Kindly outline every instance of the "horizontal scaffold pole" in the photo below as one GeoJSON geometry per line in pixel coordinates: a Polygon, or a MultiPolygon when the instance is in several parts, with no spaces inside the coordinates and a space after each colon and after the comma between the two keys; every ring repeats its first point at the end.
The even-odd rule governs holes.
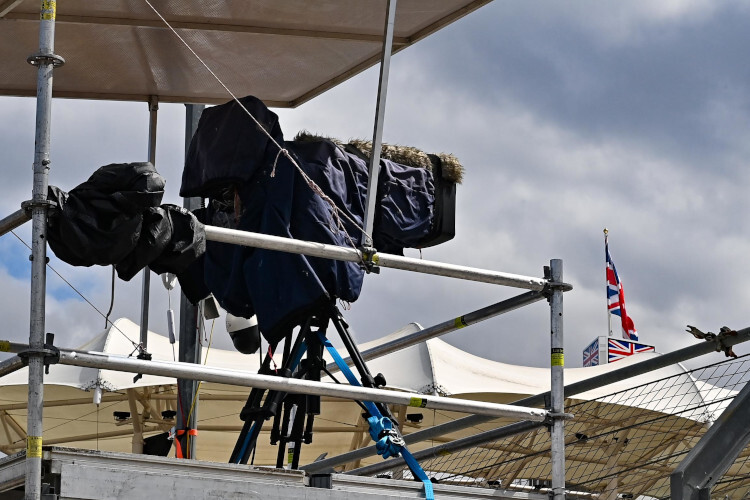
{"type": "MultiPolygon", "coordinates": [[[[750,337],[750,327],[736,331],[736,335],[727,336],[689,346],[669,353],[649,358],[643,361],[625,367],[565,386],[563,395],[567,398],[592,390],[685,361],[748,341],[750,337]]],[[[480,415],[472,415],[404,435],[405,442],[410,445],[450,434],[488,422],[490,419],[480,415]]],[[[369,446],[339,455],[320,460],[301,467],[308,472],[313,473],[354,461],[377,455],[376,446],[369,446]]],[[[544,404],[550,396],[550,392],[541,393],[521,399],[509,404],[531,407],[544,404]]],[[[485,435],[486,441],[493,440],[485,435]]]]}
{"type": "MultiPolygon", "coordinates": [[[[361,356],[363,360],[367,361],[404,349],[425,341],[457,330],[533,303],[546,298],[546,293],[538,291],[531,291],[496,303],[455,318],[387,342],[362,351],[361,356]]],[[[327,364],[327,370],[331,372],[338,371],[338,366],[334,362],[327,364]]],[[[352,364],[351,358],[347,357],[344,361],[347,364],[352,364]]]]}
{"type": "Polygon", "coordinates": [[[9,232],[27,222],[32,219],[30,215],[25,209],[20,209],[15,212],[0,220],[0,236],[1,236],[9,232]]]}
{"type": "MultiPolygon", "coordinates": [[[[346,399],[361,400],[449,411],[479,414],[494,417],[503,417],[523,420],[544,421],[549,413],[545,410],[420,394],[294,379],[275,376],[249,373],[241,371],[182,362],[150,361],[127,357],[94,352],[59,349],[59,364],[120,371],[240,386],[263,388],[288,393],[328,396],[346,399]]],[[[29,346],[6,342],[4,346],[16,347],[12,352],[24,352],[29,346]]]]}
{"type": "Polygon", "coordinates": [[[24,364],[22,359],[18,357],[13,357],[0,362],[0,377],[10,374],[24,367],[24,364]]]}
{"type": "MultiPolygon", "coordinates": [[[[507,425],[497,429],[459,439],[430,448],[414,452],[413,457],[418,461],[430,460],[468,449],[484,445],[489,442],[496,440],[530,432],[550,424],[543,422],[522,421],[507,425]]],[[[399,467],[403,467],[406,463],[403,457],[396,457],[389,460],[380,461],[370,465],[344,472],[344,474],[360,476],[371,476],[399,467]]],[[[305,466],[300,468],[306,470],[305,466]]]]}
{"type": "MultiPolygon", "coordinates": [[[[375,253],[370,260],[377,266],[448,277],[538,291],[542,290],[549,284],[547,279],[519,275],[437,262],[387,254],[375,253]]],[[[310,242],[263,234],[211,226],[206,225],[205,229],[206,239],[213,241],[287,252],[351,262],[364,262],[363,253],[356,249],[320,243],[310,242]]],[[[573,288],[568,285],[566,289],[573,288]]]]}

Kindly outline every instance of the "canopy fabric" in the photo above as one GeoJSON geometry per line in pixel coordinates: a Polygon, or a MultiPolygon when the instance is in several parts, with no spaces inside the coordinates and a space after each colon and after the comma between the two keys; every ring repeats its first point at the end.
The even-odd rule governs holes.
{"type": "MultiPolygon", "coordinates": [[[[153,0],[152,4],[237,96],[255,94],[270,106],[295,107],[379,62],[387,4],[385,0],[317,0],[313,2],[294,0],[153,0]]],[[[230,98],[226,92],[159,18],[144,0],[126,0],[115,2],[92,2],[85,0],[59,0],[57,4],[55,53],[66,59],[65,66],[55,71],[53,97],[146,101],[153,95],[163,102],[220,103],[230,98]]],[[[0,95],[36,96],[36,71],[26,63],[27,56],[38,51],[40,0],[9,0],[0,4],[0,95]]],[[[491,0],[399,0],[396,13],[394,51],[399,51],[482,6],[491,0]]]]}

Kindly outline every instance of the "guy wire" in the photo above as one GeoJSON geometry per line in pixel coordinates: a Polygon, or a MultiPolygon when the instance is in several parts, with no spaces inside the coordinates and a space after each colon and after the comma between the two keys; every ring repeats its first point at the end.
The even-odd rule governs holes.
{"type": "MultiPolygon", "coordinates": [[[[116,330],[124,336],[136,349],[140,348],[140,344],[136,343],[131,339],[118,327],[113,322],[109,321],[108,316],[101,311],[74,286],[47,262],[47,266],[51,270],[64,282],[72,289],[87,303],[111,325],[116,330]]],[[[30,250],[32,250],[30,246],[12,230],[10,232],[25,246],[30,250]]]]}

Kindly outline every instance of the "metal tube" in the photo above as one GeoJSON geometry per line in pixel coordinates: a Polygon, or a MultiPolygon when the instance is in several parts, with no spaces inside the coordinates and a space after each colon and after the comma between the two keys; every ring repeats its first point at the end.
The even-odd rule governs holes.
{"type": "MultiPolygon", "coordinates": [[[[699,343],[667,354],[662,355],[594,377],[571,384],[565,387],[564,394],[566,398],[615,383],[628,378],[640,375],[719,350],[719,346],[730,347],[750,340],[750,327],[737,331],[737,335],[725,337],[721,341],[717,340],[699,343]]],[[[402,436],[407,444],[418,443],[456,432],[485,423],[491,419],[481,415],[472,415],[402,436]]],[[[312,463],[304,467],[307,472],[315,472],[331,467],[377,455],[377,451],[374,445],[312,463]]],[[[517,400],[509,404],[531,407],[544,405],[551,395],[549,391],[517,400]]]]}
{"type": "MultiPolygon", "coordinates": [[[[187,379],[249,387],[256,387],[294,394],[306,394],[395,404],[416,407],[460,412],[479,413],[493,417],[515,418],[533,421],[544,421],[548,415],[547,411],[539,409],[419,394],[303,380],[250,373],[242,371],[189,363],[160,361],[155,360],[147,361],[134,358],[87,351],[80,351],[61,348],[59,360],[60,364],[187,379]]],[[[21,344],[13,344],[16,348],[9,352],[26,350],[28,346],[21,344]]]]}
{"type": "MultiPolygon", "coordinates": [[[[140,330],[140,344],[143,352],[147,352],[148,344],[149,306],[150,300],[150,269],[147,267],[142,270],[142,286],[141,307],[140,330]]],[[[148,103],[149,115],[148,160],[153,166],[155,164],[157,129],[158,107],[158,100],[157,96],[151,96],[148,103]]]]}
{"type": "Polygon", "coordinates": [[[22,359],[16,356],[17,357],[10,358],[0,362],[0,377],[13,373],[24,367],[22,359]]]}
{"type": "MultiPolygon", "coordinates": [[[[32,350],[41,350],[44,345],[45,328],[46,266],[46,242],[48,174],[50,162],[50,142],[52,91],[54,59],[55,2],[40,1],[39,53],[29,59],[38,66],[37,79],[37,97],[34,166],[33,171],[32,207],[32,253],[29,345],[32,350]]],[[[41,455],[43,428],[43,396],[44,356],[42,352],[29,355],[27,434],[26,459],[25,499],[38,500],[41,496],[41,476],[42,472],[41,455]]]]}
{"type": "Polygon", "coordinates": [[[361,241],[364,246],[372,247],[372,240],[370,236],[372,233],[376,208],[378,179],[379,175],[382,140],[388,84],[390,63],[392,52],[397,0],[387,0],[386,15],[384,31],[384,40],[381,58],[377,100],[373,137],[372,149],[369,164],[369,171],[365,212],[365,226],[361,241]]]}
{"type": "MultiPolygon", "coordinates": [[[[375,264],[384,267],[500,285],[539,291],[543,290],[548,283],[545,279],[442,263],[387,254],[376,253],[373,258],[375,264]]],[[[288,252],[352,262],[362,262],[362,253],[356,249],[292,239],[207,225],[204,227],[207,240],[288,252]]],[[[566,284],[566,291],[573,288],[566,284]]]]}
{"type": "Polygon", "coordinates": [[[148,344],[149,305],[150,299],[150,269],[147,267],[142,270],[142,289],[140,310],[140,346],[143,352],[147,352],[148,344]]]}
{"type": "Polygon", "coordinates": [[[149,115],[148,160],[152,165],[155,165],[157,140],[157,131],[158,105],[158,96],[154,95],[149,97],[148,105],[149,115]]]}
{"type": "MultiPolygon", "coordinates": [[[[544,426],[546,422],[535,422],[525,421],[512,424],[493,430],[459,439],[424,450],[418,451],[412,454],[415,459],[419,461],[437,458],[453,453],[482,445],[499,439],[532,431],[544,426]]],[[[369,476],[406,465],[403,456],[344,472],[348,475],[369,476]]],[[[313,465],[318,466],[326,461],[322,460],[300,468],[310,473],[309,467],[313,465]]],[[[321,467],[315,467],[316,472],[321,467]]]]}
{"type": "MultiPolygon", "coordinates": [[[[404,349],[430,339],[465,327],[541,300],[546,297],[543,292],[531,291],[491,305],[422,330],[371,348],[361,352],[362,358],[367,361],[404,349]]],[[[329,363],[327,367],[328,371],[333,372],[338,370],[336,363],[329,363]]],[[[344,360],[346,364],[351,364],[351,359],[348,357],[344,360]]]]}
{"type": "MultiPolygon", "coordinates": [[[[194,305],[181,293],[180,304],[179,361],[200,364],[202,348],[200,341],[202,329],[202,304],[194,305]]],[[[177,383],[180,400],[179,404],[185,411],[178,411],[176,425],[179,430],[197,429],[199,403],[198,384],[195,380],[183,379],[178,379],[177,383]]],[[[205,105],[186,104],[185,149],[186,156],[200,117],[205,105]]],[[[196,459],[197,437],[187,432],[180,437],[185,454],[184,458],[196,459]]],[[[183,207],[192,211],[200,208],[201,202],[200,198],[183,198],[183,207]]]]}
{"type": "Polygon", "coordinates": [[[670,474],[670,492],[673,500],[711,499],[711,491],[750,442],[750,430],[747,423],[750,418],[750,384],[746,384],[706,432],[670,474]]]}
{"type": "Polygon", "coordinates": [[[563,338],[563,291],[555,284],[562,284],[563,276],[562,260],[553,258],[550,262],[551,281],[554,285],[550,302],[551,340],[551,410],[553,414],[553,420],[551,428],[551,447],[550,451],[551,467],[551,486],[554,500],[565,500],[565,458],[564,421],[561,416],[564,411],[564,361],[563,338]]]}
{"type": "Polygon", "coordinates": [[[19,209],[19,210],[15,212],[0,220],[0,236],[1,236],[20,226],[31,219],[31,217],[27,211],[23,209],[19,209]]]}

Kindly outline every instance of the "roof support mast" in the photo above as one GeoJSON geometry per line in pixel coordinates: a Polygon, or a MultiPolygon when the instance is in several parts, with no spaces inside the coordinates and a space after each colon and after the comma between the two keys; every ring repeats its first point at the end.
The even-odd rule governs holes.
{"type": "Polygon", "coordinates": [[[26,60],[37,68],[37,97],[35,143],[33,171],[33,187],[31,204],[32,214],[32,236],[30,326],[28,358],[29,372],[25,490],[26,500],[41,499],[43,408],[43,383],[45,356],[46,243],[48,174],[50,162],[51,105],[54,67],[63,65],[64,60],[54,54],[54,38],[56,5],[54,1],[42,0],[40,4],[39,51],[26,60]]]}
{"type": "Polygon", "coordinates": [[[388,0],[384,34],[384,41],[381,59],[380,71],[372,148],[369,165],[369,173],[367,191],[367,199],[365,211],[365,226],[361,241],[362,245],[366,247],[372,247],[373,243],[371,238],[374,222],[374,218],[377,196],[377,190],[383,130],[390,64],[392,52],[397,0],[388,0]]]}
{"type": "MultiPolygon", "coordinates": [[[[140,334],[140,349],[139,358],[144,359],[148,359],[147,349],[148,345],[149,302],[150,298],[150,269],[147,267],[142,270],[142,286],[141,309],[140,334]]],[[[148,162],[155,166],[157,130],[158,106],[158,96],[151,96],[148,103],[149,115],[149,131],[148,162]]]]}

